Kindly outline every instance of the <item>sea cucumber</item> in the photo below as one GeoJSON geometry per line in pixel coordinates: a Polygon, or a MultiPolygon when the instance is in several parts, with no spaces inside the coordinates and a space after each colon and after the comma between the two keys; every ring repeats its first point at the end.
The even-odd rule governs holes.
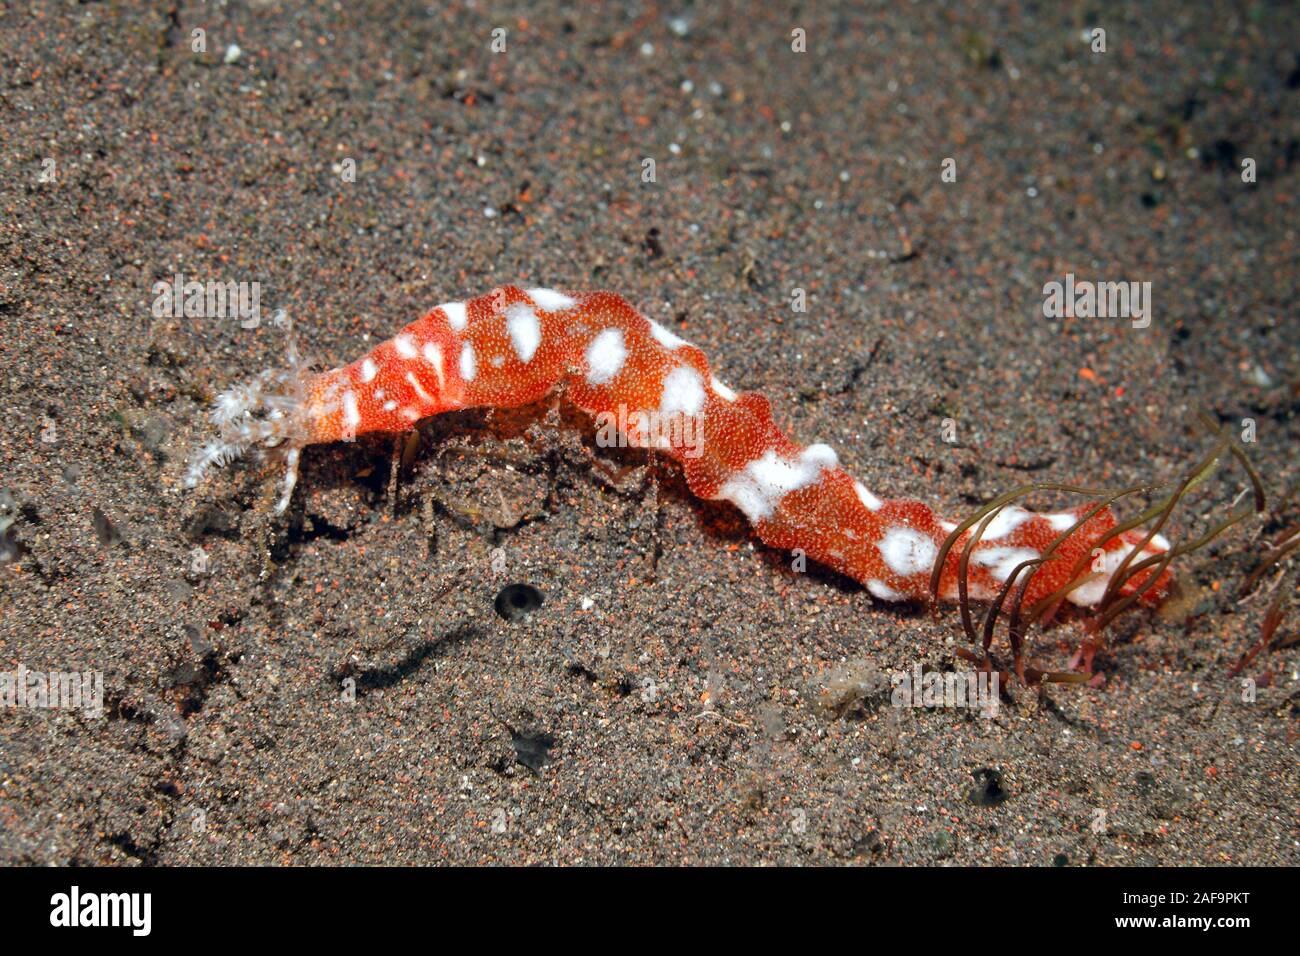
{"type": "MultiPolygon", "coordinates": [[[[206,445],[191,464],[185,483],[193,488],[208,467],[226,463],[255,446],[284,448],[287,473],[276,511],[287,509],[297,480],[301,448],[371,433],[403,433],[426,417],[462,408],[528,405],[561,386],[570,401],[629,443],[650,447],[679,462],[690,490],[702,499],[729,501],[744,514],[764,543],[783,549],[800,549],[810,558],[858,581],[878,600],[929,599],[932,573],[946,540],[957,527],[917,500],[882,500],[840,467],[837,453],[826,444],[799,445],[775,425],[769,401],[757,392],[735,392],[714,375],[702,350],[639,313],[617,294],[505,286],[471,300],[440,305],[348,365],[315,374],[305,370],[293,349],[286,369],[268,371],[219,395],[212,414],[220,436],[206,445]]],[[[961,556],[974,534],[965,571],[968,599],[992,600],[1024,564],[1043,557],[1020,599],[1031,604],[1077,581],[1066,597],[1077,606],[1094,607],[1120,569],[1169,552],[1169,541],[1136,528],[1107,537],[1117,522],[1109,507],[1085,505],[1042,515],[1011,504],[950,542],[936,591],[941,599],[958,599],[961,556]]],[[[1145,587],[1144,600],[1159,599],[1170,580],[1167,569],[1160,567],[1127,576],[1115,590],[1124,595],[1145,587]]]]}

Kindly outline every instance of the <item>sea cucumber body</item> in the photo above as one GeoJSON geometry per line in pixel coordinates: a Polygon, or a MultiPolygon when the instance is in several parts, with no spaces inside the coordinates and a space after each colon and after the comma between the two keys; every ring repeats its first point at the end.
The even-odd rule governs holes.
{"type": "MultiPolygon", "coordinates": [[[[618,430],[623,440],[652,447],[679,462],[691,491],[703,499],[730,501],[745,514],[762,540],[778,548],[793,549],[864,584],[873,596],[885,600],[927,599],[932,570],[942,543],[954,527],[917,500],[880,500],[841,468],[835,451],[823,444],[801,446],[783,434],[774,422],[769,401],[755,392],[735,393],[713,375],[703,351],[635,311],[622,297],[608,292],[571,293],[507,286],[465,302],[440,305],[355,362],[320,374],[307,383],[308,443],[332,442],[367,433],[407,431],[420,419],[461,407],[526,405],[561,385],[572,403],[618,430]]],[[[1009,506],[988,525],[971,555],[967,576],[971,598],[994,597],[1021,562],[1037,557],[1089,507],[1044,516],[1009,506]]],[[[1073,602],[1089,607],[1101,599],[1107,577],[1142,542],[1142,534],[1127,531],[1092,554],[1096,541],[1116,523],[1105,508],[1068,537],[1032,578],[1026,597],[1030,603],[1061,588],[1090,560],[1097,576],[1069,594],[1073,602]]],[[[950,551],[941,577],[940,597],[956,597],[959,557],[972,532],[967,530],[950,551]]],[[[1168,550],[1168,543],[1157,537],[1133,561],[1168,550]]],[[[1146,579],[1139,574],[1124,587],[1132,590],[1146,579]]],[[[1147,593],[1158,598],[1166,580],[1147,593]]]]}

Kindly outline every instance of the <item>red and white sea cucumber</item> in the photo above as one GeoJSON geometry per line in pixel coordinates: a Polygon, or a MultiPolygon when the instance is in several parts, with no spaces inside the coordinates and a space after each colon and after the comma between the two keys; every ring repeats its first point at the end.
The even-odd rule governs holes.
{"type": "MultiPolygon", "coordinates": [[[[704,499],[729,501],[742,511],[763,541],[781,549],[801,549],[807,556],[860,582],[879,600],[928,599],[932,569],[953,525],[920,501],[880,499],[841,468],[836,452],[826,444],[798,445],[775,425],[769,401],[757,392],[735,392],[715,377],[702,350],[632,308],[621,296],[607,292],[574,293],[507,286],[467,301],[442,304],[348,365],[314,375],[293,354],[287,369],[268,371],[218,397],[212,416],[220,433],[192,462],[185,482],[194,487],[208,467],[226,463],[258,445],[285,448],[287,473],[277,511],[286,510],[296,482],[301,448],[367,434],[408,432],[421,419],[460,408],[528,405],[561,386],[570,402],[618,430],[622,440],[655,448],[679,462],[691,492],[704,499]]],[[[1034,573],[1023,599],[1032,602],[1070,583],[1079,568],[1091,565],[1092,575],[1067,595],[1073,603],[1090,608],[1100,601],[1112,576],[1134,549],[1143,548],[1129,564],[1169,551],[1169,543],[1157,534],[1144,546],[1145,532],[1130,530],[1096,545],[1117,522],[1107,507],[1072,532],[1034,573]]],[[[1091,508],[1087,504],[1047,515],[1007,506],[988,523],[970,554],[967,577],[971,599],[992,599],[1022,562],[1035,559],[1091,508]]],[[[938,592],[943,599],[956,598],[960,554],[977,528],[964,532],[946,558],[938,592]]],[[[1122,594],[1144,584],[1144,572],[1125,583],[1122,594]]],[[[1168,581],[1161,579],[1147,596],[1159,597],[1168,581]]]]}

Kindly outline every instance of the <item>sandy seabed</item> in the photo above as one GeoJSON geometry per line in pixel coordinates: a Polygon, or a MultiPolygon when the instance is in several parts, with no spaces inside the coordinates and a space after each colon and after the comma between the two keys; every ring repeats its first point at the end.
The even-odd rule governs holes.
{"type": "MultiPolygon", "coordinates": [[[[1263,655],[1239,678],[1227,671],[1259,634],[1267,600],[1239,601],[1237,588],[1296,510],[1283,499],[1297,479],[1297,186],[1300,11],[1292,5],[1158,2],[1084,22],[1064,7],[821,4],[804,16],[741,2],[602,10],[545,1],[497,9],[405,3],[210,6],[40,3],[0,13],[0,357],[0,485],[13,502],[8,564],[0,570],[0,666],[99,674],[105,712],[14,707],[0,717],[0,862],[33,864],[420,863],[1296,864],[1298,650],[1263,655]],[[510,284],[612,289],[706,351],[724,381],[768,394],[790,435],[835,446],[846,468],[884,497],[917,497],[954,516],[1028,480],[1116,486],[1177,477],[1208,441],[1189,421],[1198,407],[1256,435],[1248,450],[1279,509],[1179,562],[1179,600],[1116,621],[1100,687],[1016,688],[992,720],[962,707],[895,708],[878,683],[898,671],[967,669],[958,615],[877,603],[857,585],[758,545],[735,509],[690,498],[677,472],[634,449],[603,449],[562,401],[507,413],[459,413],[426,422],[389,496],[390,443],[372,440],[310,449],[293,509],[273,517],[273,470],[231,467],[190,493],[180,483],[215,392],[281,361],[285,337],[265,317],[284,308],[308,354],[328,366],[351,360],[434,304],[510,284]],[[1043,286],[1067,277],[1150,284],[1150,320],[1045,316],[1043,286]],[[258,284],[259,323],[157,308],[155,284],[175,277],[258,284]]],[[[1180,536],[1201,528],[1247,487],[1240,469],[1224,464],[1175,519],[1180,536]]],[[[1077,619],[1032,637],[1035,661],[1063,668],[1082,635],[1077,619]]]]}

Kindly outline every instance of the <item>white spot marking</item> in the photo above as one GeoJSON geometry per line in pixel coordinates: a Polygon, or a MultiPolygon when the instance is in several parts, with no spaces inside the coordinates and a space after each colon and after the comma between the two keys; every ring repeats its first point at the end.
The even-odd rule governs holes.
{"type": "Polygon", "coordinates": [[[698,415],[704,404],[705,396],[701,375],[694,369],[688,366],[680,366],[669,373],[664,379],[660,410],[665,415],[679,413],[689,416],[698,415]]]}
{"type": "MultiPolygon", "coordinates": [[[[1102,558],[1102,569],[1097,577],[1076,588],[1067,596],[1069,601],[1079,606],[1090,607],[1096,604],[1102,599],[1111,577],[1123,561],[1133,549],[1133,545],[1124,545],[1114,550],[1105,551],[1102,558]]],[[[1091,561],[1096,559],[1091,559],[1085,570],[1092,571],[1091,561]]]]}
{"type": "Polygon", "coordinates": [[[376,364],[371,358],[367,358],[362,362],[361,369],[361,375],[360,379],[362,383],[368,383],[376,377],[378,369],[376,364]]]}
{"type": "Polygon", "coordinates": [[[414,339],[408,335],[399,335],[394,340],[394,347],[398,354],[404,358],[413,358],[417,356],[418,352],[414,339]]]}
{"type": "Polygon", "coordinates": [[[467,309],[465,303],[454,302],[442,304],[438,308],[443,311],[451,328],[456,331],[463,331],[467,324],[467,309]]]}
{"type": "Polygon", "coordinates": [[[893,589],[881,580],[872,578],[866,582],[866,587],[870,594],[878,599],[890,601],[899,601],[905,598],[904,594],[893,589]]]}
{"type": "Polygon", "coordinates": [[[422,353],[425,359],[434,369],[438,379],[440,389],[445,389],[445,374],[443,353],[437,345],[431,342],[426,342],[422,348],[422,353]]]}
{"type": "Polygon", "coordinates": [[[408,382],[421,400],[428,404],[434,404],[434,399],[427,392],[412,372],[408,372],[405,377],[408,382]]]}
{"type": "Polygon", "coordinates": [[[345,422],[349,429],[355,429],[359,424],[361,419],[358,407],[356,394],[350,390],[344,393],[342,397],[343,411],[344,409],[345,422]]]}
{"type": "Polygon", "coordinates": [[[931,571],[938,549],[932,539],[914,529],[898,527],[891,527],[876,545],[888,567],[901,577],[931,571]]]}
{"type": "Polygon", "coordinates": [[[1078,520],[1079,516],[1066,513],[1043,514],[1043,516],[1055,531],[1064,531],[1072,527],[1078,520]]]}
{"type": "Polygon", "coordinates": [[[558,291],[546,288],[537,288],[527,290],[528,295],[536,305],[545,311],[552,312],[570,309],[577,304],[575,299],[558,291]]]}
{"type": "Polygon", "coordinates": [[[1001,582],[1006,581],[1017,566],[1022,562],[1040,557],[1039,552],[1028,548],[1002,547],[980,549],[973,554],[972,559],[975,564],[990,568],[990,572],[995,579],[1001,582]]]}
{"type": "Polygon", "coordinates": [[[623,331],[619,329],[606,329],[596,336],[587,348],[585,355],[588,367],[587,382],[593,386],[608,384],[621,370],[625,362],[627,354],[623,331]]]}
{"type": "Polygon", "coordinates": [[[459,369],[461,377],[465,382],[470,382],[475,378],[476,372],[476,359],[474,350],[471,343],[465,342],[463,345],[459,360],[459,369]]]}
{"type": "Polygon", "coordinates": [[[541,327],[538,317],[528,305],[517,303],[508,308],[506,314],[508,331],[515,351],[522,362],[528,363],[535,354],[541,342],[541,327]]]}
{"type": "Polygon", "coordinates": [[[803,450],[798,459],[791,460],[780,457],[771,449],[761,457],[748,463],[744,470],[730,478],[719,490],[718,498],[732,501],[753,524],[771,515],[782,498],[787,494],[815,483],[820,477],[821,469],[837,467],[838,461],[835,451],[823,444],[815,444],[803,450]]]}
{"type": "Polygon", "coordinates": [[[981,540],[988,541],[999,539],[1008,535],[1032,516],[1031,512],[1017,506],[1010,506],[1002,509],[990,522],[986,528],[981,540]]]}
{"type": "Polygon", "coordinates": [[[717,378],[711,377],[710,386],[715,393],[729,402],[734,402],[737,397],[736,393],[717,378]]]}
{"type": "Polygon", "coordinates": [[[860,481],[854,481],[854,489],[859,499],[867,509],[874,512],[880,510],[884,503],[869,491],[860,481]]]}
{"type": "Polygon", "coordinates": [[[666,328],[653,320],[648,320],[652,336],[662,345],[671,350],[690,343],[676,335],[666,328]]]}
{"type": "Polygon", "coordinates": [[[391,412],[397,408],[398,404],[395,400],[387,400],[383,406],[383,410],[387,412],[391,412]]]}
{"type": "MultiPolygon", "coordinates": [[[[1133,551],[1134,546],[1126,544],[1119,548],[1104,553],[1101,572],[1098,577],[1078,587],[1068,595],[1068,600],[1079,606],[1092,607],[1101,600],[1114,573],[1125,559],[1133,551]]],[[[1161,535],[1155,535],[1148,545],[1129,565],[1130,570],[1138,561],[1161,554],[1169,550],[1170,542],[1161,535]]]]}

